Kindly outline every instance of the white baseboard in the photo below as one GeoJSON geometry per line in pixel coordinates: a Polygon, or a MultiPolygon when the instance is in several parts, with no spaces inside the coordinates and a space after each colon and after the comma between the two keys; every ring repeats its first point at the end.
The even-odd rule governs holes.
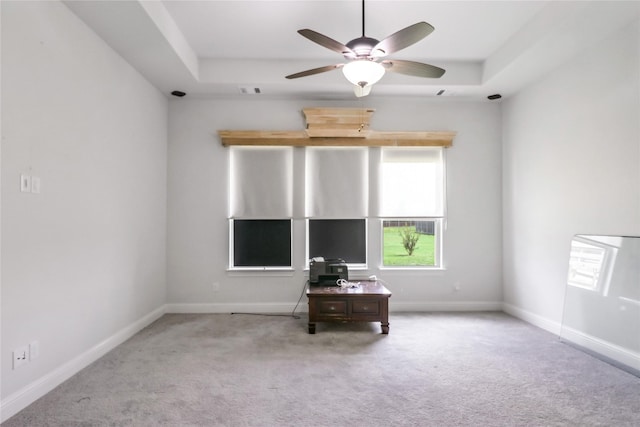
{"type": "Polygon", "coordinates": [[[556,335],[560,335],[561,323],[557,322],[520,308],[507,303],[502,303],[502,311],[513,316],[556,335]]]}
{"type": "MultiPolygon", "coordinates": [[[[216,314],[243,313],[265,313],[269,314],[282,313],[291,313],[296,304],[286,303],[175,303],[166,305],[166,313],[175,314],[205,313],[216,314]]],[[[300,303],[296,309],[296,313],[307,312],[308,309],[306,301],[300,303]]]]}
{"type": "Polygon", "coordinates": [[[600,339],[577,330],[565,327],[563,328],[561,323],[556,322],[514,306],[510,304],[503,303],[503,311],[513,316],[550,332],[556,335],[561,339],[578,346],[595,356],[599,356],[608,362],[615,363],[640,371],[640,354],[600,339]]]}
{"type": "Polygon", "coordinates": [[[490,301],[427,301],[405,302],[391,300],[389,304],[389,310],[391,313],[396,312],[440,312],[451,311],[455,312],[474,311],[502,311],[502,303],[490,301]]]}
{"type": "Polygon", "coordinates": [[[165,306],[162,306],[119,331],[73,359],[57,368],[2,400],[0,407],[0,423],[5,421],[40,398],[71,377],[113,349],[162,316],[165,312],[165,306]]]}
{"type": "Polygon", "coordinates": [[[560,338],[576,345],[586,350],[604,356],[606,360],[610,360],[616,362],[640,372],[640,354],[595,337],[571,328],[563,327],[560,338]]]}
{"type": "MultiPolygon", "coordinates": [[[[166,309],[166,313],[239,313],[243,312],[256,313],[290,313],[293,311],[295,304],[287,303],[228,303],[218,304],[214,303],[206,304],[197,303],[189,304],[184,304],[167,304],[166,309]]],[[[407,312],[414,311],[418,312],[435,311],[502,311],[502,303],[489,301],[485,302],[437,302],[432,301],[412,302],[397,302],[390,299],[389,306],[389,312],[407,312]]],[[[300,302],[296,309],[296,313],[301,313],[308,312],[308,308],[306,300],[300,302]]]]}

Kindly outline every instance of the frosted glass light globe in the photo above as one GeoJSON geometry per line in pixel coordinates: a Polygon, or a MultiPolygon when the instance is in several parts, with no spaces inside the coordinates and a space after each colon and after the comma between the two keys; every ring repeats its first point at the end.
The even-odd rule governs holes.
{"type": "Polygon", "coordinates": [[[373,85],[381,79],[385,73],[384,67],[379,63],[365,59],[356,60],[346,64],[342,69],[345,76],[352,84],[362,87],[373,85]]]}

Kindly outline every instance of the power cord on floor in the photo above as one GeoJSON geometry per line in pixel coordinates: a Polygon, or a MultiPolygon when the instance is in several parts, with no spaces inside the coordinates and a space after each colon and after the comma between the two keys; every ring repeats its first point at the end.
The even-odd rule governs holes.
{"type": "Polygon", "coordinates": [[[291,314],[291,316],[297,319],[301,318],[299,317],[301,316],[295,316],[295,312],[303,297],[307,288],[308,283],[309,285],[309,280],[306,280],[302,288],[302,291],[298,300],[291,314]]]}
{"type": "Polygon", "coordinates": [[[301,317],[295,313],[301,301],[307,287],[308,279],[304,284],[302,291],[298,300],[291,314],[283,314],[261,313],[239,312],[231,312],[232,315],[236,314],[247,315],[263,316],[282,317],[290,317],[294,319],[300,319],[301,317]]]}
{"type": "Polygon", "coordinates": [[[283,314],[265,313],[260,313],[240,312],[232,312],[231,315],[245,315],[262,316],[283,317],[291,317],[295,319],[300,319],[300,317],[292,314],[291,315],[287,314],[283,314]]]}

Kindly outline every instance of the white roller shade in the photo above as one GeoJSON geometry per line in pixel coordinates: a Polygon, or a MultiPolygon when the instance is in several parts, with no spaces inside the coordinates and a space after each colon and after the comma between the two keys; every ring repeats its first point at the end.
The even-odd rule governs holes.
{"type": "Polygon", "coordinates": [[[382,155],[380,189],[380,216],[387,217],[441,217],[444,213],[444,182],[443,149],[430,147],[429,148],[382,148],[382,155]]]}
{"type": "Polygon", "coordinates": [[[229,212],[231,218],[287,218],[292,216],[292,208],[293,152],[291,147],[230,147],[230,173],[229,212]]]}
{"type": "Polygon", "coordinates": [[[326,148],[306,147],[306,189],[305,193],[306,205],[306,216],[321,218],[359,218],[368,216],[368,148],[348,148],[336,147],[326,148]]]}

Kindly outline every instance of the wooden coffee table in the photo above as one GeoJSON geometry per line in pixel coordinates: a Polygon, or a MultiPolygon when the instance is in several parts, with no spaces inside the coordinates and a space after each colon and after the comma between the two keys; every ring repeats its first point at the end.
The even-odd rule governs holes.
{"type": "Polygon", "coordinates": [[[381,322],[382,334],[389,334],[388,309],[388,302],[392,293],[377,281],[360,281],[360,285],[356,288],[343,288],[336,286],[317,286],[311,285],[307,287],[307,293],[309,308],[309,317],[308,330],[309,334],[315,334],[316,322],[381,322]]]}

